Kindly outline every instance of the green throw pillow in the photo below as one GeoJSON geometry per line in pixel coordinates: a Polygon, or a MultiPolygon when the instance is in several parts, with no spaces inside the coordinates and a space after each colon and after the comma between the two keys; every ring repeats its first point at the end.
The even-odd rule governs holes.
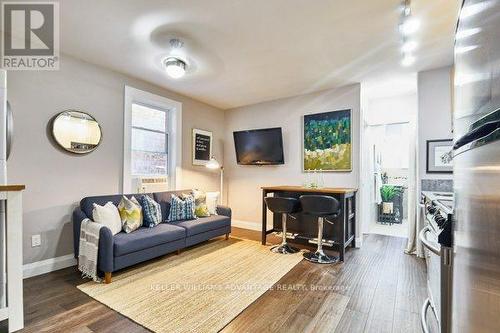
{"type": "Polygon", "coordinates": [[[206,193],[203,191],[194,189],[192,192],[193,198],[194,196],[195,206],[195,213],[196,217],[209,217],[210,213],[206,202],[206,193]]]}
{"type": "Polygon", "coordinates": [[[122,224],[122,228],[127,234],[137,229],[142,225],[143,221],[142,212],[142,208],[138,201],[137,201],[135,197],[132,197],[129,199],[123,196],[118,206],[118,209],[122,224]]]}

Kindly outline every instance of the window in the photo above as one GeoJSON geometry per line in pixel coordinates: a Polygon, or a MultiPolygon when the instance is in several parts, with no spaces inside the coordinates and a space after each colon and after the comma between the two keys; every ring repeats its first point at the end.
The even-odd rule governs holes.
{"type": "MultiPolygon", "coordinates": [[[[160,186],[167,186],[170,190],[182,187],[181,181],[182,141],[182,103],[131,87],[125,86],[124,105],[123,168],[122,189],[123,193],[136,193],[144,189],[143,183],[157,183],[157,179],[166,179],[166,182],[162,181],[160,186]]],[[[147,190],[154,191],[159,189],[152,185],[147,190]]]]}
{"type": "Polygon", "coordinates": [[[160,110],[147,106],[134,103],[132,106],[131,153],[131,176],[168,176],[168,171],[168,112],[164,110],[160,110]]]}

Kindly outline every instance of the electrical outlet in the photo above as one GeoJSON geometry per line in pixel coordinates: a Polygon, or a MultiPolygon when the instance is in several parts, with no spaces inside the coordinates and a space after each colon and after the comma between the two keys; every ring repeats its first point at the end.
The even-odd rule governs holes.
{"type": "Polygon", "coordinates": [[[41,246],[41,235],[39,234],[35,234],[37,235],[32,235],[31,239],[31,243],[32,247],[36,247],[41,246]]]}

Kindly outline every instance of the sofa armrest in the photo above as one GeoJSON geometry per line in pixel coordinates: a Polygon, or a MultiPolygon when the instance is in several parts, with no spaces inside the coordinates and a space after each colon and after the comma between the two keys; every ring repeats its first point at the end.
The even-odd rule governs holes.
{"type": "Polygon", "coordinates": [[[227,206],[219,205],[217,205],[216,210],[217,214],[220,215],[226,216],[230,218],[231,218],[232,214],[231,208],[227,206]]]}
{"type": "Polygon", "coordinates": [[[110,229],[106,227],[102,227],[100,230],[99,242],[98,261],[98,267],[100,271],[105,272],[114,272],[113,266],[114,267],[113,263],[114,255],[114,248],[113,235],[110,229]]]}
{"type": "MultiPolygon", "coordinates": [[[[103,272],[113,272],[113,259],[114,255],[113,250],[113,236],[110,229],[104,226],[100,229],[99,240],[98,263],[98,268],[103,272]]],[[[74,254],[75,258],[78,258],[79,252],[79,244],[81,224],[84,219],[88,218],[84,212],[78,207],[73,211],[73,225],[74,247],[74,254]]]]}

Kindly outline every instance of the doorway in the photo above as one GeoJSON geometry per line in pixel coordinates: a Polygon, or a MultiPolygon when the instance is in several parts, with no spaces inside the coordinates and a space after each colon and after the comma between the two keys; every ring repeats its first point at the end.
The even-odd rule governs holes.
{"type": "Polygon", "coordinates": [[[405,79],[408,83],[405,89],[398,88],[390,89],[390,84],[379,83],[375,85],[367,85],[362,96],[362,143],[361,148],[362,158],[361,184],[364,194],[361,200],[363,215],[361,229],[362,233],[370,233],[408,238],[408,228],[413,222],[415,190],[416,179],[415,174],[416,124],[417,102],[416,79],[413,75],[405,79]]]}

